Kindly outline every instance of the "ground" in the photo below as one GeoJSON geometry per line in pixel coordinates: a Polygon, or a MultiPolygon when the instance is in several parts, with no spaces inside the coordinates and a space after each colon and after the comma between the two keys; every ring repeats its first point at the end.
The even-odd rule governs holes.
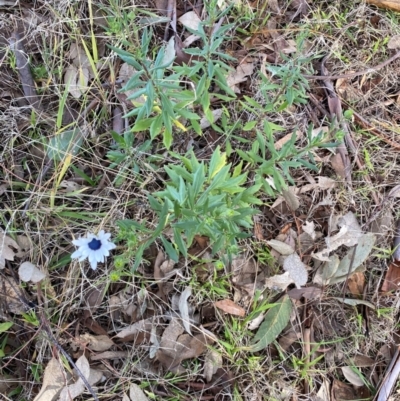
{"type": "Polygon", "coordinates": [[[0,393],[8,400],[324,400],[400,400],[398,374],[400,254],[395,250],[399,242],[399,150],[400,90],[398,75],[400,65],[400,8],[394,0],[389,9],[375,1],[314,2],[305,0],[241,1],[208,0],[203,2],[106,0],[72,1],[0,1],[0,200],[0,393]]]}

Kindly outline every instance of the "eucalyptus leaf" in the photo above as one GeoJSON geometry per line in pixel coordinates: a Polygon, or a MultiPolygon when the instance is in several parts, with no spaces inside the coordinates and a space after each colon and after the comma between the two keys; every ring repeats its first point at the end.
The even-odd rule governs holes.
{"type": "Polygon", "coordinates": [[[336,284],[345,281],[348,275],[353,273],[356,271],[360,271],[360,267],[368,257],[372,250],[376,240],[375,234],[371,233],[367,233],[360,238],[357,245],[349,250],[345,257],[341,261],[339,265],[337,270],[334,275],[329,281],[330,284],[336,284]]]}
{"type": "Polygon", "coordinates": [[[265,348],[277,338],[289,322],[292,309],[292,302],[288,296],[284,296],[281,302],[269,309],[269,310],[265,316],[264,320],[252,341],[252,345],[250,349],[251,352],[257,352],[265,348]]]}
{"type": "Polygon", "coordinates": [[[368,306],[370,308],[374,310],[376,309],[375,305],[368,301],[360,299],[345,298],[339,297],[335,297],[333,298],[345,304],[353,306],[362,305],[368,306]]]}

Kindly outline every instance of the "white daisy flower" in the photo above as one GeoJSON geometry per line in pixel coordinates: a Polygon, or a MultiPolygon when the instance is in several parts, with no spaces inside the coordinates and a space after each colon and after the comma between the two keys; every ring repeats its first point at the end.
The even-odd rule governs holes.
{"type": "Polygon", "coordinates": [[[104,263],[105,257],[109,256],[109,251],[115,248],[117,246],[115,244],[109,241],[111,234],[102,230],[96,235],[90,232],[86,238],[82,237],[72,241],[73,244],[79,248],[71,255],[71,258],[78,258],[80,262],[87,258],[88,258],[92,269],[96,270],[98,262],[104,263]]]}

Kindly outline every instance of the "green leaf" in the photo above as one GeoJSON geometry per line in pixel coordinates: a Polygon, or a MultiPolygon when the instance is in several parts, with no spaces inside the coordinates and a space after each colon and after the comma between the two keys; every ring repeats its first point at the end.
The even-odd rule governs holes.
{"type": "Polygon", "coordinates": [[[150,118],[142,119],[136,122],[132,129],[132,132],[138,132],[147,130],[152,124],[155,118],[156,117],[152,117],[150,118]]]}
{"type": "Polygon", "coordinates": [[[0,333],[6,332],[6,331],[12,327],[14,323],[12,322],[3,322],[5,323],[0,323],[0,333]]]}
{"type": "Polygon", "coordinates": [[[125,146],[125,141],[123,137],[121,135],[114,131],[111,131],[111,135],[114,140],[118,145],[119,147],[124,148],[125,146]]]}
{"type": "Polygon", "coordinates": [[[289,321],[292,308],[292,304],[290,299],[288,296],[284,296],[281,302],[276,305],[269,310],[266,315],[263,322],[259,328],[255,336],[252,341],[252,346],[250,349],[251,352],[257,352],[263,349],[268,345],[274,341],[287,325],[289,321]]]}
{"type": "Polygon", "coordinates": [[[162,126],[162,117],[163,116],[159,115],[153,121],[150,126],[150,135],[151,139],[153,139],[161,132],[162,126]]]}
{"type": "Polygon", "coordinates": [[[83,139],[83,133],[79,128],[75,128],[77,129],[65,131],[50,138],[47,145],[47,154],[49,158],[54,160],[59,161],[63,160],[67,154],[77,155],[81,147],[83,139]]]}
{"type": "Polygon", "coordinates": [[[209,166],[209,177],[210,179],[214,177],[226,164],[226,153],[221,153],[219,145],[213,153],[209,166]]]}
{"type": "Polygon", "coordinates": [[[175,226],[173,230],[174,234],[174,241],[180,252],[184,257],[187,257],[187,246],[184,241],[182,237],[182,234],[181,230],[176,227],[175,226]]]}
{"type": "Polygon", "coordinates": [[[164,246],[166,252],[170,259],[176,262],[180,261],[179,260],[179,256],[172,244],[163,236],[161,234],[161,239],[164,246]]]}
{"type": "Polygon", "coordinates": [[[250,131],[257,125],[257,121],[250,121],[248,122],[247,122],[243,128],[244,131],[250,131]]]}

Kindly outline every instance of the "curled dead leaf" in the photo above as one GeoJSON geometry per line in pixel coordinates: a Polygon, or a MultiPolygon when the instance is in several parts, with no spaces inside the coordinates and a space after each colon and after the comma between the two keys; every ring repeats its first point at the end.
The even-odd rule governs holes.
{"type": "Polygon", "coordinates": [[[214,301],[214,306],[226,313],[237,316],[244,317],[246,313],[244,309],[229,299],[225,299],[215,302],[214,301]]]}

